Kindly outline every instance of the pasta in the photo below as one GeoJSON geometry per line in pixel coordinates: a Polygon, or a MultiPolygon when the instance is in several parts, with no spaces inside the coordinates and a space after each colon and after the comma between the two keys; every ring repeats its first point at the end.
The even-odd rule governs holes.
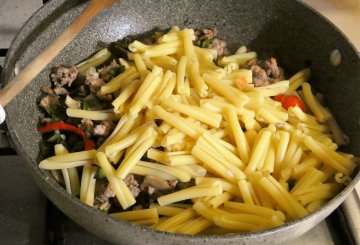
{"type": "MultiPolygon", "coordinates": [[[[349,139],[344,133],[328,108],[319,101],[310,84],[310,69],[305,68],[286,80],[280,67],[275,72],[256,63],[257,53],[242,46],[233,55],[225,55],[212,48],[206,35],[199,37],[198,31],[173,27],[169,32],[155,35],[151,44],[142,40],[133,40],[127,47],[127,59],[121,56],[120,67],[116,60],[99,68],[85,67],[86,88],[91,92],[78,101],[75,96],[72,102],[79,102],[81,108],[65,108],[67,122],[76,121],[70,127],[58,122],[39,129],[46,137],[55,130],[55,147],[49,157],[40,162],[39,168],[61,172],[67,193],[79,196],[80,200],[90,206],[106,211],[113,207],[111,217],[162,231],[193,235],[213,233],[250,232],[280,226],[289,221],[301,218],[318,209],[352,180],[352,174],[357,164],[357,157],[339,151],[338,147],[349,143],[349,139]],[[260,81],[253,69],[255,65],[264,70],[267,78],[260,81]],[[71,148],[70,139],[77,135],[83,142],[71,148]],[[285,103],[289,96],[297,101],[289,105],[285,103]],[[103,104],[91,107],[91,102],[103,100],[103,104]],[[98,195],[100,184],[105,184],[105,191],[98,195]],[[115,198],[122,208],[112,206],[115,198]],[[112,125],[107,132],[107,125],[112,125]]],[[[274,64],[274,57],[262,62],[274,64]]]]}

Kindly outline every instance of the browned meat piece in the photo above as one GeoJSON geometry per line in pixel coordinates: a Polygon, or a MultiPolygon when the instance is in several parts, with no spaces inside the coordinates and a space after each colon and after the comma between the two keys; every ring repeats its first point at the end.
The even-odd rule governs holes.
{"type": "Polygon", "coordinates": [[[109,71],[114,68],[118,68],[121,66],[114,60],[109,64],[111,65],[102,68],[98,70],[99,74],[99,77],[104,81],[109,81],[112,77],[110,73],[109,75],[109,71]]]}
{"type": "Polygon", "coordinates": [[[56,86],[53,90],[56,95],[68,95],[69,93],[66,88],[62,87],[58,85],[59,86],[56,86]]]}
{"type": "Polygon", "coordinates": [[[95,201],[99,204],[105,203],[109,201],[109,198],[115,197],[115,193],[114,192],[111,188],[109,182],[106,180],[99,180],[101,181],[96,181],[95,196],[95,201]]]}
{"type": "Polygon", "coordinates": [[[203,34],[203,38],[206,39],[211,39],[215,37],[216,37],[216,36],[218,32],[217,28],[204,28],[206,29],[202,29],[203,34]]]}
{"type": "Polygon", "coordinates": [[[51,120],[53,119],[45,117],[41,116],[39,119],[39,122],[45,124],[47,124],[53,121],[51,120]]]}
{"type": "Polygon", "coordinates": [[[90,132],[88,133],[92,134],[94,133],[94,125],[92,121],[93,120],[87,119],[82,119],[80,124],[79,127],[80,128],[86,132],[90,132]]]}
{"type": "Polygon", "coordinates": [[[40,102],[39,106],[45,110],[48,114],[52,114],[60,104],[57,96],[54,96],[48,95],[44,97],[43,97],[41,101],[40,102]]]}
{"type": "Polygon", "coordinates": [[[168,181],[168,184],[172,187],[170,188],[175,188],[178,182],[178,180],[171,180],[173,181],[168,181]]]}
{"type": "Polygon", "coordinates": [[[97,135],[104,136],[108,136],[112,131],[114,127],[114,126],[113,122],[108,120],[103,120],[105,121],[101,121],[101,123],[95,126],[94,130],[94,134],[97,135]]]}
{"type": "Polygon", "coordinates": [[[216,36],[218,32],[216,28],[206,28],[202,29],[196,29],[195,32],[195,39],[194,44],[198,46],[201,46],[202,42],[205,40],[211,39],[215,37],[216,36]]]}
{"type": "Polygon", "coordinates": [[[277,64],[277,62],[275,58],[272,57],[265,61],[265,67],[267,75],[272,78],[279,78],[281,74],[280,70],[277,64]]]}
{"type": "Polygon", "coordinates": [[[49,84],[46,84],[42,86],[41,91],[46,94],[49,95],[50,95],[54,96],[55,94],[53,90],[49,84]]]}
{"type": "Polygon", "coordinates": [[[144,179],[140,187],[142,191],[147,191],[150,195],[158,193],[161,193],[165,191],[168,191],[175,188],[178,182],[177,180],[171,181],[167,181],[158,177],[150,175],[147,175],[144,179]]]}
{"type": "Polygon", "coordinates": [[[77,70],[76,66],[69,67],[59,66],[61,67],[57,67],[53,68],[52,74],[50,75],[54,85],[59,85],[61,86],[68,85],[68,87],[70,87],[72,83],[76,78],[78,74],[78,70],[77,70]]]}
{"type": "Polygon", "coordinates": [[[269,85],[268,77],[264,69],[257,65],[253,65],[252,67],[251,65],[251,69],[253,73],[253,82],[255,87],[264,86],[269,85]]]}
{"type": "Polygon", "coordinates": [[[227,48],[227,44],[226,41],[216,38],[214,38],[210,44],[209,43],[208,48],[213,49],[217,51],[217,55],[218,57],[230,54],[227,48]]]}
{"type": "Polygon", "coordinates": [[[253,59],[247,62],[242,68],[251,69],[253,74],[253,82],[255,87],[264,86],[277,82],[283,79],[283,75],[282,68],[278,67],[276,59],[271,57],[263,63],[263,62],[258,63],[257,59],[253,59]]]}
{"type": "Polygon", "coordinates": [[[139,194],[141,190],[140,191],[139,184],[135,178],[133,174],[129,174],[129,176],[128,174],[124,180],[129,189],[134,197],[136,198],[139,194]]]}
{"type": "Polygon", "coordinates": [[[86,89],[84,85],[81,85],[77,90],[77,94],[81,96],[85,96],[88,95],[88,91],[86,91],[86,89]]]}
{"type": "Polygon", "coordinates": [[[89,86],[91,92],[94,93],[95,93],[100,90],[101,86],[102,86],[106,83],[100,78],[99,79],[99,74],[94,67],[91,67],[87,70],[86,75],[86,79],[85,84],[89,86]]]}

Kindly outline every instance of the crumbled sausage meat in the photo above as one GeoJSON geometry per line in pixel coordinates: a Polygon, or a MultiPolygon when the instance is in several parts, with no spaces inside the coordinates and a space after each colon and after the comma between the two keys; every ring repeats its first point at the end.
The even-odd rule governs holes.
{"type": "Polygon", "coordinates": [[[216,37],[218,32],[219,31],[215,28],[206,28],[204,29],[199,29],[195,30],[195,39],[194,44],[198,46],[202,46],[206,47],[207,48],[213,49],[217,51],[217,55],[218,57],[230,54],[227,48],[227,43],[223,40],[216,37]],[[207,46],[204,46],[205,41],[209,41],[207,46]]]}
{"type": "Polygon", "coordinates": [[[165,192],[171,191],[171,190],[176,188],[178,181],[179,180],[176,180],[168,181],[158,177],[157,176],[147,175],[140,186],[141,189],[151,195],[161,195],[165,192]]]}
{"type": "Polygon", "coordinates": [[[227,48],[227,44],[226,41],[216,38],[214,38],[210,44],[209,43],[208,48],[213,49],[217,51],[217,55],[218,57],[230,54],[227,48]]]}
{"type": "Polygon", "coordinates": [[[57,96],[45,95],[47,96],[43,97],[39,104],[39,106],[45,110],[48,114],[53,114],[56,109],[60,104],[59,100],[57,96]]]}
{"type": "Polygon", "coordinates": [[[65,86],[63,85],[68,85],[68,87],[70,87],[73,81],[77,78],[78,72],[76,66],[68,67],[61,66],[59,67],[55,67],[53,70],[51,75],[50,76],[54,85],[65,86]]]}
{"type": "Polygon", "coordinates": [[[52,95],[54,96],[55,94],[53,90],[49,84],[46,84],[42,86],[41,89],[42,92],[48,95],[52,95]]]}
{"type": "Polygon", "coordinates": [[[94,93],[95,93],[100,90],[101,86],[105,84],[105,83],[100,77],[99,79],[99,74],[94,67],[91,67],[87,70],[86,75],[86,79],[85,84],[89,86],[91,92],[94,93]]]}
{"type": "Polygon", "coordinates": [[[111,132],[114,127],[114,126],[113,122],[108,120],[103,120],[105,121],[101,121],[101,123],[95,126],[94,131],[94,133],[95,135],[108,136],[111,132]]]}
{"type": "Polygon", "coordinates": [[[253,65],[251,68],[251,69],[253,73],[253,82],[255,87],[264,86],[269,85],[268,77],[264,69],[257,65],[253,65]]]}
{"type": "Polygon", "coordinates": [[[68,95],[69,93],[66,88],[62,87],[58,85],[59,86],[56,86],[53,90],[56,95],[68,95]]]}
{"type": "Polygon", "coordinates": [[[90,132],[88,133],[93,134],[94,130],[94,122],[93,124],[92,120],[88,119],[82,119],[81,121],[81,125],[80,123],[79,128],[83,129],[86,132],[90,132]]]}
{"type": "Polygon", "coordinates": [[[279,81],[283,79],[283,73],[280,67],[278,67],[277,62],[275,58],[271,57],[262,64],[258,63],[256,59],[253,59],[247,62],[244,66],[244,68],[251,69],[253,74],[253,82],[255,87],[265,86],[279,81]]]}
{"type": "Polygon", "coordinates": [[[139,183],[138,183],[133,174],[128,174],[130,175],[127,175],[125,179],[124,180],[124,181],[128,187],[132,194],[135,198],[139,195],[140,191],[141,191],[139,187],[139,183]]]}
{"type": "Polygon", "coordinates": [[[114,59],[110,64],[110,65],[104,67],[98,70],[99,74],[99,77],[104,81],[109,81],[112,77],[109,73],[110,70],[114,68],[119,68],[120,66],[114,59]]]}
{"type": "Polygon", "coordinates": [[[115,197],[115,193],[114,192],[111,188],[109,182],[105,180],[99,180],[101,181],[96,181],[95,196],[95,201],[99,204],[105,203],[109,201],[109,198],[115,197]]]}
{"type": "Polygon", "coordinates": [[[267,75],[272,78],[280,78],[281,74],[280,70],[277,64],[277,62],[275,58],[272,57],[265,61],[265,67],[267,75]]]}

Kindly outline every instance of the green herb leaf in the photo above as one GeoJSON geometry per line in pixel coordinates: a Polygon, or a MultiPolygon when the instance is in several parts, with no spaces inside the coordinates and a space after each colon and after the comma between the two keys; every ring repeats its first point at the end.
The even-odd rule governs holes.
{"type": "Polygon", "coordinates": [[[56,133],[58,132],[54,133],[55,134],[51,136],[47,141],[49,142],[53,142],[57,141],[60,137],[60,133],[56,133]]]}
{"type": "Polygon", "coordinates": [[[84,100],[83,103],[83,109],[86,110],[91,110],[95,107],[95,103],[92,101],[88,100],[84,100]]]}
{"type": "Polygon", "coordinates": [[[106,177],[104,171],[100,168],[99,168],[94,177],[94,178],[98,180],[102,179],[106,177]]]}
{"type": "Polygon", "coordinates": [[[124,71],[124,67],[122,66],[118,66],[120,67],[115,67],[111,68],[108,72],[108,74],[114,77],[118,75],[124,71]]]}
{"type": "Polygon", "coordinates": [[[201,45],[202,48],[208,48],[208,47],[211,43],[212,45],[213,39],[207,39],[203,41],[201,45]]]}

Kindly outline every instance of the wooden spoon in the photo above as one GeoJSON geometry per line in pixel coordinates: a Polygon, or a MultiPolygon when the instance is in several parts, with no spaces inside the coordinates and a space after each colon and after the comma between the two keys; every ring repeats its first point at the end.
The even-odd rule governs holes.
{"type": "MultiPolygon", "coordinates": [[[[91,0],[87,6],[77,18],[48,46],[24,68],[21,72],[0,91],[0,114],[2,114],[3,110],[2,106],[5,106],[19,93],[48,65],[59,53],[65,46],[73,40],[76,36],[99,12],[117,2],[117,0],[91,0]]],[[[1,119],[6,117],[0,115],[0,123],[2,123],[1,119]]]]}

